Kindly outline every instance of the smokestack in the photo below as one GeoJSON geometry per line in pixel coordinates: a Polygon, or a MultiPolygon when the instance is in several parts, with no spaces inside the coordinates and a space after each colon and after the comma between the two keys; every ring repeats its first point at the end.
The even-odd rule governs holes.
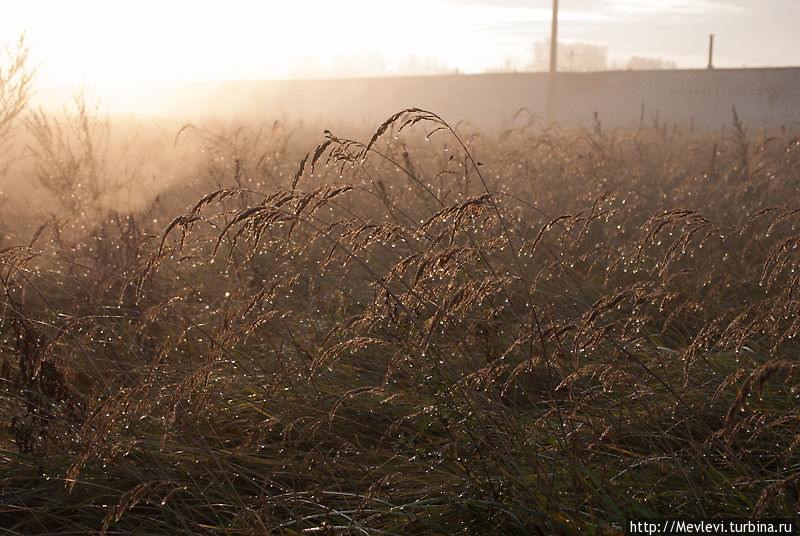
{"type": "Polygon", "coordinates": [[[712,60],[713,56],[713,48],[714,34],[710,34],[709,37],[709,47],[708,60],[708,64],[707,68],[710,69],[714,69],[712,60]]]}

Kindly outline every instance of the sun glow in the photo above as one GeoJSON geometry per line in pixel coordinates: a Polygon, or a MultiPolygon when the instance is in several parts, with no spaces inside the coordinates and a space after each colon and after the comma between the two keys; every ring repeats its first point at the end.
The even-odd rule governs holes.
{"type": "MultiPolygon", "coordinates": [[[[148,0],[132,3],[91,0],[77,3],[33,2],[11,8],[17,12],[0,22],[0,31],[9,37],[25,32],[35,61],[40,64],[39,79],[46,84],[112,84],[263,79],[310,75],[326,72],[337,62],[340,66],[360,54],[379,51],[381,60],[390,66],[409,54],[432,55],[457,43],[444,42],[428,23],[412,22],[413,13],[423,2],[392,3],[358,0],[341,3],[323,2],[259,2],[235,0],[224,3],[180,0],[167,2],[148,0]]],[[[462,11],[438,5],[434,17],[457,19],[462,11]]]]}
{"type": "MultiPolygon", "coordinates": [[[[127,86],[132,99],[147,94],[147,87],[184,83],[295,78],[320,78],[442,72],[478,73],[499,69],[526,70],[532,65],[534,44],[548,38],[550,30],[550,0],[407,0],[403,2],[297,0],[293,1],[231,0],[224,3],[204,0],[143,0],[137,1],[77,0],[73,2],[33,0],[4,4],[0,20],[0,44],[13,43],[24,33],[31,50],[31,65],[38,65],[37,90],[50,86],[102,88],[127,86]]],[[[715,0],[605,0],[598,2],[562,2],[560,13],[560,39],[570,43],[581,42],[607,49],[609,57],[623,65],[632,56],[658,57],[674,61],[680,67],[705,67],[707,35],[713,32],[718,38],[716,66],[741,67],[744,63],[759,65],[787,65],[797,63],[792,17],[776,11],[760,10],[757,18],[745,4],[715,0]],[[755,35],[758,30],[769,46],[752,47],[736,35],[755,35]]]]}

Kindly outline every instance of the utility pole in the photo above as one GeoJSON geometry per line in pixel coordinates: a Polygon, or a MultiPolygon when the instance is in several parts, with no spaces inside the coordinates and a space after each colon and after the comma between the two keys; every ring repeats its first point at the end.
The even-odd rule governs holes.
{"type": "Polygon", "coordinates": [[[550,73],[553,74],[557,71],[557,58],[558,26],[558,0],[553,0],[552,15],[550,49],[550,73]]]}
{"type": "Polygon", "coordinates": [[[714,69],[712,60],[713,56],[713,48],[714,34],[710,34],[709,37],[709,47],[708,60],[708,64],[707,68],[710,69],[714,69]]]}
{"type": "Polygon", "coordinates": [[[553,121],[555,117],[554,109],[555,87],[557,68],[557,55],[558,33],[558,0],[553,0],[553,4],[550,43],[550,63],[549,78],[547,100],[547,117],[549,121],[553,121]]]}

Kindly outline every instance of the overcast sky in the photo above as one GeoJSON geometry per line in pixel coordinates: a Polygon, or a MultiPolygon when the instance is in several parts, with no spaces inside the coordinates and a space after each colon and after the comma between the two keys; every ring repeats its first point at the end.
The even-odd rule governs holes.
{"type": "MultiPolygon", "coordinates": [[[[39,81],[41,85],[169,82],[244,79],[252,80],[312,75],[370,74],[381,69],[391,72],[404,64],[409,55],[470,74],[510,64],[523,69],[532,59],[533,43],[549,37],[552,0],[405,0],[401,3],[378,0],[301,1],[279,2],[247,0],[208,2],[201,0],[109,0],[57,1],[4,2],[0,19],[0,40],[9,43],[25,31],[34,61],[40,65],[39,81]]],[[[657,57],[676,62],[679,68],[704,68],[707,61],[708,34],[715,33],[715,67],[800,66],[800,0],[561,0],[559,41],[591,43],[607,48],[609,59],[623,64],[631,55],[657,57]]]]}

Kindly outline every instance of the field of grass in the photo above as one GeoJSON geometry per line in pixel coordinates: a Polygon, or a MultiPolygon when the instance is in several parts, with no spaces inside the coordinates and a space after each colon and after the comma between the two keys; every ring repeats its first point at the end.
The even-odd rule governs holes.
{"type": "Polygon", "coordinates": [[[521,112],[504,132],[480,132],[468,125],[451,125],[433,113],[414,109],[399,112],[358,142],[329,132],[301,142],[283,125],[216,132],[188,126],[179,132],[174,144],[195,143],[192,189],[177,181],[154,199],[145,191],[136,210],[112,212],[103,198],[112,164],[99,162],[91,115],[73,117],[72,130],[40,114],[27,121],[34,163],[26,180],[48,192],[61,211],[32,228],[1,221],[9,230],[0,247],[0,525],[9,534],[552,534],[621,533],[626,517],[793,516],[798,508],[800,425],[797,388],[800,382],[800,137],[785,130],[769,136],[751,133],[735,118],[724,132],[703,133],[660,123],[629,130],[548,128],[521,112]]]}

